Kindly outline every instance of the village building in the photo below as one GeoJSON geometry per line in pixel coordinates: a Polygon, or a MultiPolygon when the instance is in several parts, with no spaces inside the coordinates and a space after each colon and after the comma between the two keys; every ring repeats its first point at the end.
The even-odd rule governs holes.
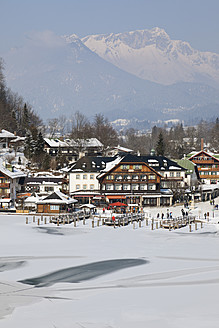
{"type": "Polygon", "coordinates": [[[150,155],[141,156],[141,159],[157,172],[161,175],[161,188],[178,189],[184,189],[186,186],[186,169],[178,164],[176,161],[171,160],[168,158],[164,156],[156,156],[152,151],[150,155]]]}
{"type": "Polygon", "coordinates": [[[58,154],[66,157],[66,159],[70,162],[75,162],[80,158],[84,156],[94,155],[101,155],[103,147],[103,145],[97,138],[83,139],[79,139],[76,141],[72,139],[67,139],[63,140],[57,139],[44,138],[44,143],[45,141],[44,147],[45,151],[50,155],[54,157],[56,157],[58,154]]]}
{"type": "Polygon", "coordinates": [[[189,160],[196,164],[198,169],[199,175],[202,183],[211,184],[218,184],[219,182],[219,158],[216,157],[217,155],[213,153],[205,151],[206,150],[202,150],[193,154],[189,154],[192,156],[189,156],[189,160]]]}
{"type": "Polygon", "coordinates": [[[65,191],[66,187],[66,180],[62,177],[64,176],[45,175],[41,175],[39,176],[27,176],[24,181],[24,184],[25,192],[29,193],[33,193],[34,192],[39,194],[40,195],[47,195],[53,192],[58,191],[65,191]]]}
{"type": "Polygon", "coordinates": [[[101,194],[105,195],[106,199],[109,203],[116,201],[122,201],[128,204],[135,204],[141,206],[152,206],[171,205],[173,196],[171,190],[161,188],[161,183],[162,175],[153,168],[149,166],[141,156],[135,156],[130,154],[122,157],[116,157],[113,161],[109,162],[99,175],[98,179],[100,183],[100,188],[101,194]]]}
{"type": "Polygon", "coordinates": [[[2,208],[4,203],[5,204],[6,204],[6,200],[7,198],[8,207],[13,206],[14,206],[18,191],[19,192],[20,192],[23,185],[26,174],[22,172],[17,170],[12,166],[8,164],[4,164],[2,161],[0,164],[0,203],[2,208]]]}
{"type": "Polygon", "coordinates": [[[78,200],[73,199],[59,191],[56,191],[41,199],[36,202],[37,206],[37,212],[40,213],[46,213],[55,214],[66,213],[73,210],[75,202],[76,204],[78,200]]]}
{"type": "Polygon", "coordinates": [[[97,206],[103,197],[100,194],[100,186],[99,181],[97,177],[101,171],[101,170],[105,169],[107,163],[115,159],[111,157],[93,156],[84,156],[75,163],[71,167],[66,173],[67,181],[68,179],[69,191],[68,189],[69,194],[73,196],[81,202],[79,203],[90,203],[92,200],[97,206]]]}
{"type": "Polygon", "coordinates": [[[0,147],[1,151],[3,149],[8,149],[10,146],[11,141],[17,138],[18,137],[14,134],[6,130],[2,129],[1,131],[0,129],[0,147]]]}

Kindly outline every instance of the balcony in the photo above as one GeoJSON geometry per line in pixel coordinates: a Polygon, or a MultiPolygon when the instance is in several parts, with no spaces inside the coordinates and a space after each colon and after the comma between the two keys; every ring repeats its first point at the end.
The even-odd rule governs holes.
{"type": "Polygon", "coordinates": [[[211,159],[209,160],[192,160],[193,163],[200,164],[214,164],[217,162],[215,160],[211,159]]]}
{"type": "Polygon", "coordinates": [[[0,183],[0,189],[4,188],[9,189],[10,189],[10,183],[0,183]]]}

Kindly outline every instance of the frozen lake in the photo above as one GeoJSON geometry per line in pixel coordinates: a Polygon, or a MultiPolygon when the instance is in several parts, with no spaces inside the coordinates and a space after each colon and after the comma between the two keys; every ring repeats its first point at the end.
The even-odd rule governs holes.
{"type": "MultiPolygon", "coordinates": [[[[219,211],[213,211],[209,203],[200,203],[193,213],[203,218],[203,213],[208,211],[210,215],[209,222],[205,221],[203,228],[198,223],[198,231],[193,227],[191,233],[188,226],[177,230],[160,229],[153,230],[143,222],[141,227],[136,224],[117,228],[102,226],[92,228],[90,219],[84,226],[82,221],[77,223],[77,228],[72,225],[58,226],[51,224],[37,226],[30,217],[28,226],[25,224],[26,216],[0,215],[0,327],[69,328],[142,328],[148,327],[153,328],[218,327],[219,319],[219,211]]],[[[179,215],[182,207],[171,207],[172,215],[179,215]]],[[[150,209],[150,217],[155,217],[159,209],[150,209]]]]}

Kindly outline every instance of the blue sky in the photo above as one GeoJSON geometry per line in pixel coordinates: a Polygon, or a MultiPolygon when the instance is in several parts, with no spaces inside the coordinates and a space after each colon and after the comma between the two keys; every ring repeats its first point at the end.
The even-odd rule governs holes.
{"type": "Polygon", "coordinates": [[[77,34],[80,38],[89,34],[115,33],[140,29],[149,29],[157,26],[165,29],[172,39],[177,39],[188,41],[193,48],[203,51],[210,51],[219,53],[219,0],[0,0],[1,19],[0,20],[0,57],[10,48],[23,45],[30,34],[34,32],[41,32],[46,30],[50,30],[59,35],[68,34],[77,34]]]}

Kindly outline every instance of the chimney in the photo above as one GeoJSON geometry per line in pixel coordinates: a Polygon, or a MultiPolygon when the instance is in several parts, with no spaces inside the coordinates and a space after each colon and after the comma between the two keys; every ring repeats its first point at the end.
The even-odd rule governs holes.
{"type": "Polygon", "coordinates": [[[201,151],[203,151],[204,147],[204,140],[205,139],[201,138],[201,151]]]}

